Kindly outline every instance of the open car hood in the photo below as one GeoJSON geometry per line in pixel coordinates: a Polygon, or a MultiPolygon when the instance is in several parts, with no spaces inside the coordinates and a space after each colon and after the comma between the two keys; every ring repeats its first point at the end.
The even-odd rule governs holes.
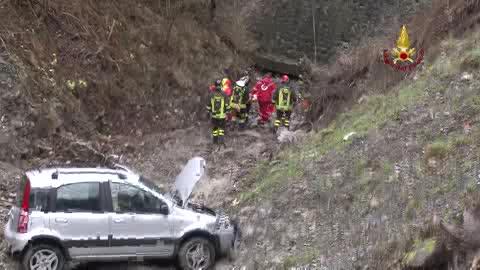
{"type": "Polygon", "coordinates": [[[206,162],[204,158],[199,157],[195,157],[190,159],[181,172],[176,178],[175,182],[175,186],[176,196],[182,200],[182,208],[186,205],[194,188],[197,183],[202,177],[206,175],[206,162]]]}

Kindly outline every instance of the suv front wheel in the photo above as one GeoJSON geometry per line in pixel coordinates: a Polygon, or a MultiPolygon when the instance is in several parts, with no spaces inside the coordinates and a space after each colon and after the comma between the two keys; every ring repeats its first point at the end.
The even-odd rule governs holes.
{"type": "Polygon", "coordinates": [[[181,247],[178,254],[178,258],[181,269],[186,270],[194,270],[203,269],[201,270],[211,269],[215,262],[215,248],[211,242],[204,238],[199,237],[195,237],[186,241],[181,247]]]}
{"type": "Polygon", "coordinates": [[[35,245],[29,248],[23,257],[22,262],[23,269],[28,270],[35,270],[39,269],[52,270],[64,270],[65,259],[63,254],[60,249],[54,246],[46,244],[38,244],[40,245],[35,245]]]}

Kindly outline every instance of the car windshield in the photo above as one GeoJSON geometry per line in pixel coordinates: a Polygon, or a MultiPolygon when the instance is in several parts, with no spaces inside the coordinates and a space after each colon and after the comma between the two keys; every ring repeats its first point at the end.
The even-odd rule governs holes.
{"type": "Polygon", "coordinates": [[[162,195],[163,195],[167,192],[158,186],[152,181],[148,179],[143,176],[140,176],[139,181],[147,187],[153,190],[162,195]]]}

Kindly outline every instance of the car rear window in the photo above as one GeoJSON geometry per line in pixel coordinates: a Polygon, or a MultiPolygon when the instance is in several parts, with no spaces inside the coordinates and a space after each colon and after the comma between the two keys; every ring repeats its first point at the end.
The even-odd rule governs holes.
{"type": "Polygon", "coordinates": [[[32,189],[30,193],[29,200],[29,208],[30,210],[43,211],[47,209],[48,204],[48,200],[49,190],[47,189],[32,189]]]}
{"type": "MultiPolygon", "coordinates": [[[[29,195],[29,210],[43,211],[47,209],[48,203],[48,198],[49,190],[45,189],[31,188],[29,195]]],[[[28,181],[27,177],[24,174],[16,192],[16,199],[15,206],[21,208],[23,204],[24,196],[24,191],[28,181]]]]}

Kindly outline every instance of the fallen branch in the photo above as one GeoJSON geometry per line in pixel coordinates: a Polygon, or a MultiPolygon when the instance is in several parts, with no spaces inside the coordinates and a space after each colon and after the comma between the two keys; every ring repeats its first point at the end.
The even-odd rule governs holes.
{"type": "Polygon", "coordinates": [[[113,18],[113,22],[110,28],[109,35],[108,33],[107,41],[109,41],[113,32],[116,22],[115,18],[114,20],[113,18]]]}
{"type": "Polygon", "coordinates": [[[10,55],[10,54],[7,47],[5,42],[1,36],[0,37],[0,41],[2,42],[3,46],[4,47],[6,52],[9,57],[10,55]]]}
{"type": "Polygon", "coordinates": [[[36,13],[30,0],[27,0],[27,1],[32,12],[35,16],[37,18],[39,18],[38,14],[36,13]]]}
{"type": "MultiPolygon", "coordinates": [[[[91,36],[91,34],[90,34],[88,29],[83,25],[81,20],[75,16],[71,14],[66,12],[62,12],[62,14],[70,17],[74,19],[78,22],[78,26],[85,32],[87,36],[91,36]]],[[[75,35],[74,33],[67,32],[70,33],[68,34],[75,35]]],[[[79,34],[80,36],[80,33],[79,34]]]]}

